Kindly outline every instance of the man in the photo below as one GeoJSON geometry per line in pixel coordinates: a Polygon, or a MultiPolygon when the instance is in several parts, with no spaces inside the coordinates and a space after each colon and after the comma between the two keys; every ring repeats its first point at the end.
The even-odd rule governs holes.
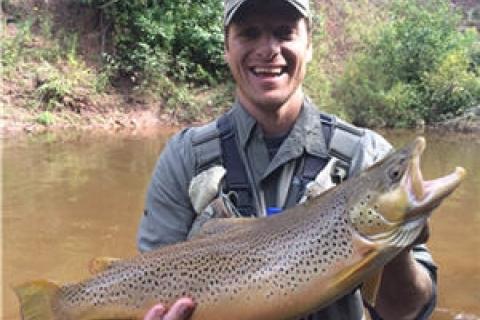
{"type": "MultiPolygon", "coordinates": [[[[308,0],[225,0],[225,59],[236,83],[236,101],[232,109],[217,121],[202,127],[185,129],[170,140],[158,161],[147,196],[145,213],[140,226],[138,239],[140,251],[185,240],[201,210],[194,208],[195,200],[189,194],[189,186],[195,177],[213,164],[222,164],[228,171],[220,191],[235,193],[234,201],[240,214],[262,216],[295,205],[304,193],[307,177],[319,171],[333,155],[348,154],[344,157],[339,156],[338,179],[343,178],[342,172],[351,176],[383,157],[391,147],[383,138],[369,130],[362,130],[320,114],[304,95],[302,87],[307,65],[312,57],[311,19],[308,0]],[[239,182],[248,184],[236,189],[239,182]]],[[[420,247],[403,252],[385,267],[374,313],[385,319],[425,319],[435,304],[435,267],[427,251],[420,247]]],[[[356,289],[326,308],[307,319],[362,319],[363,303],[356,289]]],[[[168,310],[162,304],[153,308],[144,319],[187,320],[194,310],[194,301],[183,297],[168,310]]]]}

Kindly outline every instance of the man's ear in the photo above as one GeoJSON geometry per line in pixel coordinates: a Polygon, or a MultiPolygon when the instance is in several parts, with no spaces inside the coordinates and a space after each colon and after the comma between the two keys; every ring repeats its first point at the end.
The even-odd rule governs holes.
{"type": "Polygon", "coordinates": [[[309,40],[308,45],[306,57],[306,62],[310,62],[313,58],[313,47],[312,40],[309,40]]]}
{"type": "Polygon", "coordinates": [[[229,64],[229,60],[228,49],[225,45],[224,48],[223,58],[226,63],[229,64]]]}
{"type": "Polygon", "coordinates": [[[226,63],[229,64],[229,53],[228,38],[229,37],[225,36],[224,47],[223,58],[226,63]]]}
{"type": "Polygon", "coordinates": [[[228,43],[229,39],[229,28],[228,26],[224,28],[224,52],[223,57],[224,55],[224,60],[228,65],[229,60],[228,59],[228,53],[229,47],[228,43]]]}

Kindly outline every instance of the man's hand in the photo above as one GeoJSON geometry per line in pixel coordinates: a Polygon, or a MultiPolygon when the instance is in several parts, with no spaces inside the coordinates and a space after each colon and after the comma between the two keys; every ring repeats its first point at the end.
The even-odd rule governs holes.
{"type": "Polygon", "coordinates": [[[425,244],[429,240],[430,234],[430,230],[429,219],[428,221],[427,219],[426,224],[417,238],[409,249],[410,249],[416,245],[419,244],[425,244]]]}
{"type": "Polygon", "coordinates": [[[411,253],[411,249],[414,245],[426,243],[429,239],[430,231],[428,221],[418,237],[411,246],[405,249],[389,263],[385,266],[382,281],[378,295],[376,309],[384,319],[414,319],[430,299],[433,293],[433,285],[426,268],[416,261],[411,253]]]}
{"type": "Polygon", "coordinates": [[[188,298],[181,298],[172,305],[170,309],[167,310],[167,308],[161,304],[158,304],[152,307],[145,316],[143,320],[188,320],[193,312],[196,306],[192,299],[188,298]]]}

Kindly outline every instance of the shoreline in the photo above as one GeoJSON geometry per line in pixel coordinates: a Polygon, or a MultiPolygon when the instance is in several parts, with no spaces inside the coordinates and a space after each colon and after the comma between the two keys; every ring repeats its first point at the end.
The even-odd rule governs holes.
{"type": "Polygon", "coordinates": [[[83,112],[80,114],[70,111],[65,111],[52,113],[56,123],[49,125],[45,125],[34,121],[39,116],[24,110],[18,111],[19,108],[10,108],[10,110],[3,112],[0,122],[0,139],[8,139],[22,136],[35,135],[40,135],[44,133],[50,132],[62,134],[70,131],[81,132],[96,132],[116,134],[120,131],[126,132],[153,131],[160,128],[173,129],[188,124],[177,121],[167,114],[158,112],[148,108],[141,110],[134,110],[128,111],[114,110],[103,113],[93,112],[83,112]],[[15,112],[11,109],[17,109],[15,112]]]}
{"type": "MultiPolygon", "coordinates": [[[[119,132],[137,134],[141,132],[147,133],[160,129],[174,130],[184,126],[194,126],[202,124],[206,121],[182,122],[178,121],[172,116],[157,109],[147,107],[135,110],[123,111],[119,109],[114,109],[104,112],[86,111],[79,114],[72,111],[52,112],[55,122],[50,125],[41,124],[36,121],[38,114],[18,107],[10,107],[3,110],[0,120],[0,139],[7,139],[21,136],[38,135],[49,132],[63,134],[69,131],[94,133],[96,132],[116,134],[119,132]]],[[[421,128],[406,129],[421,133],[427,131],[431,132],[446,133],[462,136],[471,136],[476,140],[480,140],[480,116],[473,114],[470,114],[421,128]]],[[[390,130],[383,128],[376,128],[380,130],[390,130]]]]}

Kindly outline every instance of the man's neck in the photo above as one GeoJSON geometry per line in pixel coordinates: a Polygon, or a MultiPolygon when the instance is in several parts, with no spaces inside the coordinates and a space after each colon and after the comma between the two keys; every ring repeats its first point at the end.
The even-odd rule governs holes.
{"type": "Polygon", "coordinates": [[[246,110],[258,123],[262,129],[266,137],[274,137],[282,135],[288,132],[292,128],[300,113],[303,103],[303,93],[293,95],[286,103],[276,108],[261,108],[252,106],[240,100],[240,102],[246,110]]]}

